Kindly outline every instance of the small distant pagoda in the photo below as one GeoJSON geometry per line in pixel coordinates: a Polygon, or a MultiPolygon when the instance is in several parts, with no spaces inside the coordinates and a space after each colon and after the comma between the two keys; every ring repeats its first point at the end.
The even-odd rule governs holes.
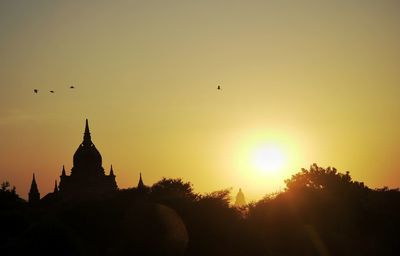
{"type": "Polygon", "coordinates": [[[243,192],[242,191],[240,187],[238,194],[237,192],[237,194],[235,204],[235,206],[240,207],[244,206],[245,205],[246,205],[245,197],[243,192]]]}

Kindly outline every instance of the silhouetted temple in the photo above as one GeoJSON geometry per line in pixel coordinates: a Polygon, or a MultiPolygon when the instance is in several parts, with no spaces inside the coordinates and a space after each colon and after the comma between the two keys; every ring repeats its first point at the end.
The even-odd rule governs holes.
{"type": "Polygon", "coordinates": [[[63,165],[58,191],[64,198],[90,198],[102,196],[117,190],[117,186],[114,173],[111,166],[110,175],[106,175],[103,167],[102,166],[102,156],[96,148],[91,139],[91,136],[87,118],[86,123],[83,141],[79,146],[73,157],[73,166],[71,170],[71,174],[68,176],[63,165]]]}
{"type": "MultiPolygon", "coordinates": [[[[46,203],[50,203],[61,200],[74,200],[99,199],[107,196],[118,190],[118,189],[112,164],[108,175],[106,175],[103,167],[102,166],[102,156],[96,148],[92,141],[88,121],[86,118],[86,124],[82,143],[78,147],[73,157],[73,166],[70,175],[67,175],[64,165],[62,168],[59,185],[55,180],[54,191],[49,193],[41,199],[34,174],[29,194],[29,202],[33,204],[44,201],[46,203]]],[[[148,188],[143,182],[141,172],[137,188],[138,191],[146,192],[148,188]]]]}
{"type": "Polygon", "coordinates": [[[235,205],[236,206],[240,207],[245,205],[246,204],[245,197],[240,187],[238,194],[237,192],[237,194],[236,198],[235,205]]]}

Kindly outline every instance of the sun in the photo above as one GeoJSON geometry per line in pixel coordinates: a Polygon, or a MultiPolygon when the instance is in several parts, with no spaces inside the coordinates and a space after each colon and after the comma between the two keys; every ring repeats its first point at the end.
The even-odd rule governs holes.
{"type": "Polygon", "coordinates": [[[230,151],[229,157],[224,157],[223,159],[232,171],[232,179],[239,188],[240,186],[249,188],[255,193],[273,192],[281,190],[284,186],[284,180],[288,178],[293,174],[293,170],[298,169],[298,166],[302,166],[304,156],[299,149],[299,144],[300,140],[292,135],[293,133],[289,131],[280,131],[251,129],[250,131],[239,134],[231,141],[236,142],[229,147],[230,151]]]}
{"type": "Polygon", "coordinates": [[[282,170],[286,163],[286,156],[281,148],[275,145],[265,145],[255,149],[251,154],[251,160],[252,164],[256,170],[265,173],[276,173],[282,170]]]}

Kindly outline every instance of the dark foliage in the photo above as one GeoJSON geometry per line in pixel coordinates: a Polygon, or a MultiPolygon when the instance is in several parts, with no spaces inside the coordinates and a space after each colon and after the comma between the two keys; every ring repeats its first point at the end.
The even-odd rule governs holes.
{"type": "Polygon", "coordinates": [[[17,196],[15,189],[5,182],[0,190],[0,226],[0,255],[7,255],[400,255],[400,248],[397,235],[400,229],[400,193],[398,189],[383,188],[374,190],[367,187],[362,183],[353,181],[349,173],[341,173],[333,168],[323,168],[314,164],[309,169],[305,169],[286,180],[286,190],[239,209],[230,205],[230,190],[223,190],[203,195],[194,193],[192,184],[181,180],[164,178],[151,187],[124,189],[107,198],[100,200],[69,202],[62,201],[56,194],[50,194],[37,205],[31,206],[17,196]]]}
{"type": "Polygon", "coordinates": [[[0,210],[17,208],[23,206],[24,200],[19,197],[16,192],[16,188],[15,187],[11,187],[10,183],[8,181],[4,181],[1,185],[0,190],[0,210]]]}

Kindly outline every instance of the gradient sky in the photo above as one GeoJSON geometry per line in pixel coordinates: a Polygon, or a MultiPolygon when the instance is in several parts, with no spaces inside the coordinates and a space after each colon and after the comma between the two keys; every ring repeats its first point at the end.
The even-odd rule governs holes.
{"type": "Polygon", "coordinates": [[[145,184],[151,184],[164,177],[180,177],[193,183],[196,191],[202,193],[231,187],[234,195],[241,186],[248,199],[259,199],[265,194],[284,188],[283,179],[315,162],[322,166],[334,166],[343,171],[350,171],[354,179],[364,182],[371,187],[400,186],[400,40],[400,4],[397,0],[291,1],[280,0],[272,1],[164,1],[0,1],[0,180],[10,180],[21,196],[26,197],[34,171],[42,197],[52,189],[64,163],[69,173],[72,166],[72,156],[82,139],[85,118],[89,119],[93,140],[103,157],[103,165],[106,170],[113,164],[119,188],[136,186],[139,172],[143,173],[145,184]],[[284,170],[274,174],[259,174],[248,162],[250,152],[261,145],[272,143],[282,148],[288,158],[284,170]],[[223,91],[216,91],[216,85],[222,85],[223,91]],[[69,85],[76,85],[76,90],[68,90],[69,85]],[[33,88],[39,89],[39,94],[33,94],[33,88]]]}

